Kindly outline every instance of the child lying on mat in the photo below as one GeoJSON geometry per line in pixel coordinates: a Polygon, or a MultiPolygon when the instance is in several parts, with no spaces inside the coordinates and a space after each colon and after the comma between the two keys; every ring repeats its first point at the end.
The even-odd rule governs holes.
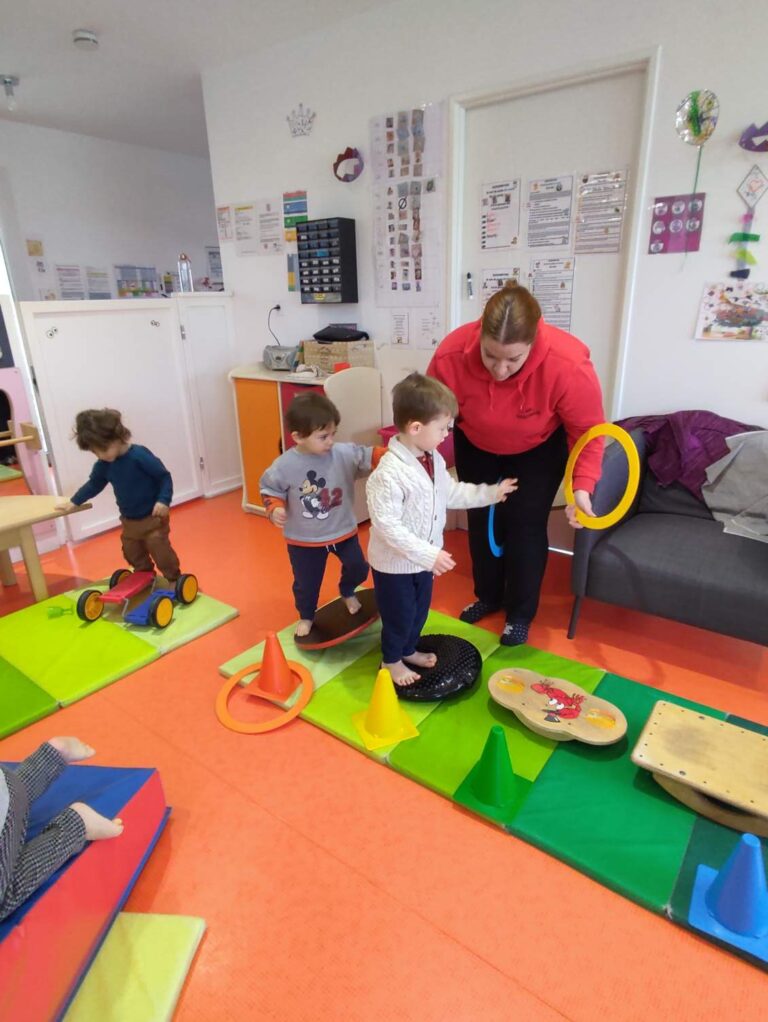
{"type": "Polygon", "coordinates": [[[86,483],[69,499],[57,503],[57,507],[69,510],[88,501],[111,483],[120,513],[123,556],[135,571],[158,571],[168,582],[175,583],[181,574],[179,559],[170,542],[170,524],[169,511],[173,490],[172,477],[164,464],[147,448],[131,442],[131,433],[123,423],[120,412],[113,408],[83,410],[76,417],[74,436],[79,449],[93,453],[97,460],[86,483]]]}
{"type": "Polygon", "coordinates": [[[389,441],[389,453],[370,476],[366,488],[371,524],[368,552],[381,620],[383,666],[388,669],[396,686],[407,686],[421,679],[413,667],[430,668],[436,665],[436,655],[415,649],[429,611],[434,577],[455,568],[455,561],[442,545],[447,509],[478,508],[503,501],[518,488],[516,479],[503,479],[497,485],[456,482],[448,473],[444,459],[436,448],[447,436],[458,407],[454,394],[439,381],[413,372],[393,389],[394,422],[400,432],[389,441]]]}
{"type": "Polygon", "coordinates": [[[307,635],[312,627],[328,555],[332,552],[341,562],[340,593],[351,615],[362,609],[354,590],[366,580],[369,570],[359,543],[353,504],[355,478],[369,472],[384,450],[351,443],[333,443],[340,416],[338,409],[326,396],[312,391],[294,397],[286,415],[286,424],[296,445],[277,458],[261,478],[260,490],[269,521],[284,531],[294,578],[293,591],[299,619],[295,634],[299,637],[307,635]]]}
{"type": "Polygon", "coordinates": [[[95,751],[75,737],[55,737],[42,745],[13,771],[0,766],[0,920],[4,919],[28,898],[71,857],[83,850],[85,842],[120,836],[124,827],[120,819],[109,820],[84,803],[73,803],[53,819],[40,834],[26,841],[30,806],[55,781],[68,764],[89,758],[95,751]]]}

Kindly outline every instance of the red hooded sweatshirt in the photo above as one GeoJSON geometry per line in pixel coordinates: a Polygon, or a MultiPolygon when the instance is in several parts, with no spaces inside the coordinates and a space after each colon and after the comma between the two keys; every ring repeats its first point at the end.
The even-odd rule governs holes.
{"type": "MultiPolygon", "coordinates": [[[[565,428],[569,450],[587,429],[604,421],[601,388],[586,346],[575,337],[540,319],[530,355],[517,373],[502,382],[496,382],[482,363],[480,350],[481,320],[461,326],[449,334],[437,349],[426,372],[450,388],[457,397],[459,408],[457,422],[471,443],[482,450],[499,455],[525,452],[541,444],[562,424],[565,428]]],[[[592,493],[601,473],[602,441],[594,441],[587,446],[578,459],[572,487],[592,493]]]]}

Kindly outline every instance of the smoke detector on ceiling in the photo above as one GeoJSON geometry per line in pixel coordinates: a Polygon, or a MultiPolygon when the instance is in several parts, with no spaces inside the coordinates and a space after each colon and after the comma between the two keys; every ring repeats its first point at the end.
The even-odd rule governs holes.
{"type": "Polygon", "coordinates": [[[93,51],[97,49],[99,42],[98,37],[95,32],[85,29],[77,29],[73,31],[73,44],[78,48],[82,50],[93,51]]]}

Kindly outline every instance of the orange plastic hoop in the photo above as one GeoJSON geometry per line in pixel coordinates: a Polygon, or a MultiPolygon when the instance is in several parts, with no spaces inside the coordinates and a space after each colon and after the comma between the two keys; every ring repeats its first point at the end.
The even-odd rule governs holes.
{"type": "MultiPolygon", "coordinates": [[[[261,662],[247,666],[227,680],[217,695],[215,707],[217,717],[224,726],[236,732],[246,734],[261,734],[280,728],[298,716],[310,701],[314,690],[312,676],[306,667],[294,661],[287,661],[289,667],[300,683],[301,691],[294,705],[277,717],[262,722],[249,722],[239,721],[230,714],[228,707],[229,695],[246,675],[259,672],[262,666],[261,662]]],[[[263,690],[251,682],[247,687],[247,694],[274,702],[280,697],[263,690]]]]}

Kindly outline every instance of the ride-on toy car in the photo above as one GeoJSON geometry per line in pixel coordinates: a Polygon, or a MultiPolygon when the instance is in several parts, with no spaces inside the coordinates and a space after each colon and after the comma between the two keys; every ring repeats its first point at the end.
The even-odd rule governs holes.
{"type": "Polygon", "coordinates": [[[85,622],[92,622],[100,618],[107,604],[122,604],[122,616],[125,621],[132,624],[149,625],[159,628],[166,628],[173,619],[173,603],[192,604],[198,593],[198,582],[196,576],[183,573],[172,588],[155,588],[159,577],[148,571],[135,572],[121,567],[110,576],[108,589],[104,591],[91,588],[84,590],[78,598],[76,608],[78,616],[85,622]],[[147,597],[137,602],[137,598],[147,589],[147,597]]]}

